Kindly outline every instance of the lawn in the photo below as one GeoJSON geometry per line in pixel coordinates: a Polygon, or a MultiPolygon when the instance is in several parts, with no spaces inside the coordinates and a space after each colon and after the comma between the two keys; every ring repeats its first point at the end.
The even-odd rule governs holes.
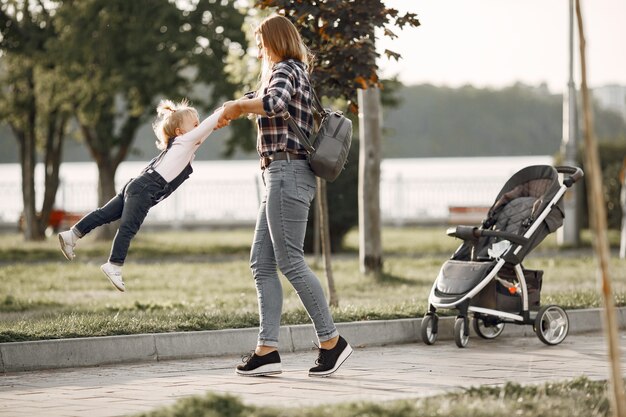
{"type": "MultiPolygon", "coordinates": [[[[0,342],[88,336],[250,327],[258,326],[256,293],[248,265],[248,258],[252,229],[237,230],[141,232],[133,242],[124,272],[127,293],[118,293],[98,269],[107,258],[111,243],[95,241],[90,235],[79,243],[76,261],[67,262],[61,254],[55,236],[44,242],[14,244],[22,239],[16,235],[0,235],[0,278],[4,284],[0,289],[0,342]]],[[[383,232],[384,276],[379,280],[359,273],[356,231],[346,237],[345,251],[332,257],[333,272],[340,303],[332,312],[337,322],[346,321],[421,317],[426,310],[428,294],[442,264],[461,242],[445,236],[445,227],[413,228],[385,228],[383,232]]],[[[591,248],[559,251],[552,235],[523,262],[527,268],[544,270],[543,304],[555,303],[567,308],[599,307],[601,303],[596,276],[596,265],[591,248]]],[[[285,280],[285,300],[283,308],[283,324],[309,323],[308,318],[292,288],[285,280]]],[[[612,257],[610,266],[617,305],[626,305],[626,262],[612,257]]],[[[310,258],[311,263],[326,287],[321,261],[310,258]]]]}

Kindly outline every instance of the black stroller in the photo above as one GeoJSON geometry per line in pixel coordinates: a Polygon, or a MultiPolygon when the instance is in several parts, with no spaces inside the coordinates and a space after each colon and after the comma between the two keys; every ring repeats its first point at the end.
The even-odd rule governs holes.
{"type": "Polygon", "coordinates": [[[469,337],[469,312],[473,315],[473,329],[481,338],[490,339],[498,337],[503,331],[505,323],[532,325],[537,336],[544,344],[553,345],[561,343],[567,335],[569,328],[569,318],[561,307],[554,305],[540,306],[540,294],[543,271],[525,269],[522,265],[523,258],[549,234],[557,230],[563,222],[562,198],[568,188],[583,176],[582,170],[574,167],[556,167],[539,165],[526,167],[512,176],[502,188],[481,227],[457,226],[448,229],[447,234],[464,240],[462,244],[442,267],[429,295],[429,311],[421,321],[421,338],[428,346],[436,342],[438,331],[437,309],[457,309],[458,313],[454,325],[454,337],[456,345],[461,348],[467,345],[469,337]],[[562,185],[559,180],[559,173],[564,174],[562,185]]]}

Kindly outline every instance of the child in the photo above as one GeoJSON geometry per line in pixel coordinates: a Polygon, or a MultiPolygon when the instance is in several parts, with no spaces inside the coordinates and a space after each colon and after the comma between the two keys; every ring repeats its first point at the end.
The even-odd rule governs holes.
{"type": "Polygon", "coordinates": [[[191,166],[196,151],[214,129],[221,114],[221,109],[199,123],[197,110],[189,106],[186,100],[176,104],[168,100],[162,100],[157,109],[158,116],[153,126],[158,139],[157,147],[163,151],[150,162],[140,175],[126,183],[119,193],[104,206],[89,213],[67,231],[58,234],[61,249],[66,258],[71,261],[75,258],[74,249],[77,241],[96,227],[121,219],[119,227],[113,241],[109,261],[101,266],[101,270],[119,291],[126,291],[122,276],[122,268],[132,239],[138,231],[150,208],[166,198],[187,179],[193,170],[191,166]]]}

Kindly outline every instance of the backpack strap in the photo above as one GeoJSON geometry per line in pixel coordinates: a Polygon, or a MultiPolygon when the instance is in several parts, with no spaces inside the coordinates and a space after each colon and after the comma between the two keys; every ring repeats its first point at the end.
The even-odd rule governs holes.
{"type": "Polygon", "coordinates": [[[291,116],[288,111],[283,114],[283,118],[287,121],[289,126],[298,138],[298,142],[303,146],[304,146],[308,154],[311,154],[315,152],[315,148],[312,146],[311,142],[300,128],[295,122],[291,116]]]}
{"type": "Polygon", "coordinates": [[[325,113],[326,111],[323,107],[323,106],[316,93],[315,89],[308,76],[305,71],[306,76],[309,81],[309,83],[313,97],[313,108],[321,115],[325,113]]]}
{"type": "MultiPolygon", "coordinates": [[[[315,153],[315,148],[311,145],[314,140],[310,140],[292,118],[288,110],[286,110],[282,115],[283,119],[287,121],[288,125],[297,137],[299,143],[304,147],[308,154],[315,153]]],[[[301,68],[294,68],[299,67],[290,61],[292,60],[287,60],[286,62],[297,71],[303,71],[306,78],[309,83],[312,95],[312,105],[313,111],[318,113],[319,115],[323,115],[325,111],[319,99],[311,82],[307,72],[301,68]]]]}

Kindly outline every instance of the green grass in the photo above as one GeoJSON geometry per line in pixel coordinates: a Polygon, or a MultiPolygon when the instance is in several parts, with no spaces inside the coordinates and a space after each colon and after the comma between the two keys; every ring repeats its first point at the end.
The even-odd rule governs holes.
{"type": "MultiPolygon", "coordinates": [[[[253,236],[253,229],[244,229],[222,230],[195,232],[170,231],[160,232],[141,231],[131,243],[130,258],[140,258],[152,259],[177,257],[182,260],[211,254],[216,255],[238,255],[247,256],[253,236]]],[[[60,257],[57,236],[52,236],[43,242],[24,242],[20,235],[12,234],[0,234],[0,262],[26,262],[50,260],[55,261],[60,257]]],[[[110,250],[111,241],[97,241],[94,235],[89,235],[80,241],[80,255],[82,260],[89,259],[106,259],[110,250]]]]}
{"type": "MultiPolygon", "coordinates": [[[[116,292],[98,268],[107,258],[111,243],[96,241],[89,236],[77,246],[78,260],[69,263],[61,256],[55,236],[46,242],[19,244],[24,255],[6,255],[20,238],[15,235],[0,235],[0,281],[0,342],[108,335],[251,327],[258,326],[256,294],[248,263],[252,230],[140,233],[134,241],[124,270],[127,293],[116,292]]],[[[333,256],[333,273],[340,303],[332,312],[336,322],[421,317],[426,310],[428,294],[441,266],[460,242],[445,235],[445,228],[386,228],[383,233],[385,263],[383,279],[360,275],[355,243],[359,239],[353,231],[346,239],[347,252],[333,256]]],[[[601,303],[596,276],[596,265],[590,249],[560,252],[550,238],[524,262],[527,268],[544,270],[543,304],[555,303],[567,308],[599,307],[601,303]]],[[[291,286],[283,279],[284,295],[283,324],[310,323],[308,318],[291,286]]],[[[615,298],[618,305],[626,305],[626,261],[611,259],[611,268],[615,298]]],[[[326,287],[325,274],[310,258],[310,263],[326,287]]]]}
{"type": "Polygon", "coordinates": [[[550,383],[538,386],[524,386],[514,383],[508,383],[501,387],[488,387],[472,388],[459,392],[415,400],[404,400],[379,403],[365,402],[313,407],[283,408],[245,406],[240,400],[232,396],[212,394],[185,398],[168,407],[142,414],[143,417],[180,417],[184,416],[229,417],[314,417],[323,416],[346,417],[505,417],[513,416],[528,417],[546,416],[555,417],[603,417],[609,415],[609,402],[607,396],[607,384],[603,381],[593,381],[583,377],[567,382],[550,383]]]}

